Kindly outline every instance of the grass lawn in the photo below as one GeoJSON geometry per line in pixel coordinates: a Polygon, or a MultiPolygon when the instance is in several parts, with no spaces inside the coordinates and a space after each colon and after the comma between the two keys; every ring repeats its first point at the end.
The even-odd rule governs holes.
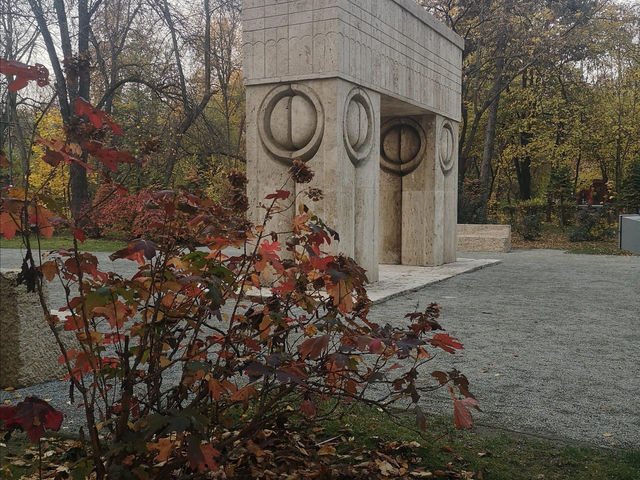
{"type": "MultiPolygon", "coordinates": [[[[428,421],[427,430],[422,440],[410,429],[391,422],[381,413],[370,409],[361,409],[347,416],[340,422],[333,422],[326,425],[326,433],[329,437],[340,434],[348,439],[353,438],[352,443],[374,449],[382,442],[418,440],[422,445],[413,453],[421,458],[422,466],[432,471],[446,470],[474,472],[473,479],[510,480],[533,480],[537,479],[572,480],[640,480],[640,451],[633,452],[600,449],[582,445],[569,445],[542,440],[522,435],[479,428],[469,431],[459,431],[453,428],[451,417],[437,417],[428,421]]],[[[351,446],[347,442],[336,449],[347,451],[351,446]]]]}
{"type": "MultiPolygon", "coordinates": [[[[106,238],[94,239],[88,239],[80,245],[81,250],[96,252],[113,252],[126,246],[126,242],[119,240],[106,238]]],[[[72,248],[73,244],[73,240],[71,235],[54,235],[51,239],[40,238],[40,246],[43,251],[72,248]]],[[[23,248],[22,238],[18,235],[9,241],[0,236],[0,248],[23,248]]],[[[33,248],[37,248],[37,242],[34,236],[31,240],[33,248]]]]}
{"type": "Polygon", "coordinates": [[[525,240],[518,234],[512,230],[511,247],[514,249],[554,249],[565,250],[570,253],[579,254],[614,255],[635,255],[632,253],[618,248],[618,241],[616,237],[607,240],[597,241],[573,242],[569,241],[569,233],[572,227],[565,227],[564,230],[557,225],[543,224],[542,229],[542,235],[539,239],[533,240],[525,240]]]}
{"type": "MultiPolygon", "coordinates": [[[[638,480],[640,476],[640,451],[634,452],[599,449],[587,446],[565,445],[510,433],[498,433],[483,428],[476,431],[458,431],[452,428],[452,418],[436,417],[428,420],[426,433],[422,437],[409,428],[411,419],[401,419],[395,422],[371,407],[356,407],[338,419],[323,423],[312,428],[318,444],[335,448],[334,462],[355,464],[375,458],[374,452],[393,462],[404,463],[421,470],[421,475],[379,474],[370,478],[428,478],[494,480],[638,480]]],[[[23,434],[15,434],[12,439],[0,444],[0,478],[19,478],[36,474],[38,465],[37,446],[27,442],[23,434]]],[[[54,437],[43,445],[44,456],[43,471],[50,474],[62,465],[67,467],[81,459],[82,445],[67,437],[54,437]]],[[[291,446],[291,455],[297,451],[291,446]]]]}

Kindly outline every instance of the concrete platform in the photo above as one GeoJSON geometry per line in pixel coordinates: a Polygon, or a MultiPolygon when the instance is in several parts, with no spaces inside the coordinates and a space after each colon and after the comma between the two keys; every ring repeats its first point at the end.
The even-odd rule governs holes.
{"type": "Polygon", "coordinates": [[[380,265],[379,276],[379,281],[367,286],[367,292],[373,304],[378,304],[405,293],[418,290],[428,285],[440,282],[449,278],[500,263],[500,259],[483,259],[457,258],[456,262],[434,267],[423,267],[400,265],[380,265]]]}

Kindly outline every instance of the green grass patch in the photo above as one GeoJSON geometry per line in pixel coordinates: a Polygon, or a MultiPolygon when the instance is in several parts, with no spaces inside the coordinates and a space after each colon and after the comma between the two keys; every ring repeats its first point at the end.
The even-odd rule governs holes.
{"type": "Polygon", "coordinates": [[[572,254],[613,255],[618,255],[629,256],[634,254],[628,251],[619,249],[617,237],[599,241],[592,241],[570,242],[569,235],[573,227],[568,226],[563,229],[557,225],[553,224],[543,223],[542,228],[541,237],[534,240],[525,240],[518,234],[512,230],[511,247],[514,249],[553,249],[564,250],[572,254]]]}
{"type": "Polygon", "coordinates": [[[631,256],[635,254],[624,249],[623,251],[616,246],[612,246],[608,244],[598,244],[594,242],[580,242],[584,245],[568,248],[568,253],[577,254],[602,255],[614,255],[631,256]]]}
{"type": "MultiPolygon", "coordinates": [[[[113,252],[126,246],[126,242],[118,239],[103,238],[95,239],[88,238],[84,243],[79,243],[79,247],[82,251],[103,252],[113,252]]],[[[54,235],[51,239],[40,238],[40,248],[44,251],[60,249],[68,249],[73,247],[73,239],[71,235],[54,235]]],[[[13,248],[17,249],[24,248],[21,236],[17,236],[10,240],[0,238],[0,248],[13,248]]],[[[36,239],[32,237],[31,240],[32,248],[37,249],[39,244],[36,239]]]]}
{"type": "Polygon", "coordinates": [[[455,471],[476,472],[482,472],[483,479],[500,480],[531,480],[535,479],[572,480],[640,480],[640,451],[632,452],[562,444],[511,433],[500,433],[487,429],[476,431],[458,431],[454,428],[450,417],[428,417],[426,433],[420,435],[411,428],[411,419],[401,415],[398,421],[392,421],[383,413],[367,407],[356,407],[352,412],[344,414],[341,419],[324,423],[324,435],[330,438],[337,436],[345,440],[337,449],[340,454],[362,447],[374,449],[387,442],[419,441],[421,446],[412,453],[421,458],[421,467],[432,471],[443,470],[448,465],[455,471]]]}

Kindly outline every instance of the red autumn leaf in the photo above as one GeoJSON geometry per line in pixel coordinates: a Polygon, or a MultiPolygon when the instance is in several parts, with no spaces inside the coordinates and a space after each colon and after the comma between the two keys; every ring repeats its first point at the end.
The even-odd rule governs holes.
{"type": "Polygon", "coordinates": [[[83,230],[76,228],[74,228],[73,231],[73,235],[75,239],[82,243],[85,241],[86,241],[86,235],[83,230]]]}
{"type": "Polygon", "coordinates": [[[314,404],[309,400],[304,400],[301,404],[300,409],[304,414],[310,417],[314,416],[316,413],[316,408],[314,404]]]}
{"type": "Polygon", "coordinates": [[[4,430],[11,431],[15,429],[19,429],[26,432],[29,439],[33,442],[38,442],[47,429],[57,431],[60,429],[64,416],[62,412],[56,410],[43,400],[36,397],[28,397],[15,406],[0,406],[0,420],[4,430]]]}
{"type": "Polygon", "coordinates": [[[66,320],[63,325],[64,331],[73,331],[83,329],[85,324],[82,316],[78,315],[69,315],[65,316],[66,320]]]}
{"type": "MultiPolygon", "coordinates": [[[[92,155],[99,151],[99,150],[103,148],[103,144],[101,142],[95,141],[86,141],[81,143],[84,150],[88,153],[92,155]]],[[[109,176],[109,180],[111,180],[109,176]]]]}
{"type": "Polygon", "coordinates": [[[86,116],[91,124],[95,127],[99,129],[105,124],[107,124],[114,134],[120,135],[124,135],[124,131],[104,112],[95,108],[87,101],[79,97],[76,100],[74,105],[75,113],[80,116],[86,116]]]}
{"type": "Polygon", "coordinates": [[[371,353],[382,353],[384,350],[384,346],[381,340],[379,339],[373,339],[368,346],[371,353]]]}
{"type": "Polygon", "coordinates": [[[467,397],[462,400],[454,399],[454,420],[456,428],[460,429],[472,427],[472,417],[470,412],[467,407],[471,407],[475,408],[479,410],[477,406],[478,402],[475,398],[471,397],[467,397]]]}
{"type": "Polygon", "coordinates": [[[285,200],[289,197],[291,192],[290,191],[282,190],[276,190],[276,192],[268,195],[264,198],[268,200],[273,199],[280,199],[285,200]]]}
{"type": "Polygon", "coordinates": [[[71,362],[76,356],[78,352],[74,349],[69,349],[63,354],[59,355],[58,359],[58,363],[63,364],[67,362],[67,361],[71,362]]]}
{"type": "Polygon", "coordinates": [[[157,246],[154,242],[140,239],[132,241],[126,248],[116,251],[108,257],[113,261],[120,258],[128,259],[136,261],[140,264],[144,264],[144,259],[150,260],[155,257],[157,246]]]}
{"type": "Polygon", "coordinates": [[[458,341],[458,339],[447,334],[438,333],[434,335],[432,339],[428,340],[432,345],[440,348],[450,353],[455,353],[456,349],[461,350],[465,347],[458,341]]]}
{"type": "Polygon", "coordinates": [[[326,272],[329,264],[335,260],[335,257],[331,256],[319,257],[321,256],[311,256],[309,260],[312,266],[317,270],[321,272],[326,272]]]}
{"type": "Polygon", "coordinates": [[[43,161],[53,167],[57,167],[60,163],[65,160],[63,154],[57,151],[51,150],[47,148],[43,157],[42,158],[43,161]]]}
{"type": "Polygon", "coordinates": [[[329,335],[324,335],[317,337],[313,337],[306,340],[298,347],[300,353],[303,361],[307,358],[312,360],[316,359],[327,349],[329,342],[329,335]]]}
{"type": "Polygon", "coordinates": [[[107,167],[114,172],[118,172],[117,163],[134,163],[137,161],[130,152],[117,150],[116,149],[100,148],[92,154],[107,167]]]}
{"type": "Polygon", "coordinates": [[[35,80],[40,87],[46,86],[48,83],[48,70],[42,64],[36,64],[32,66],[13,60],[0,59],[0,73],[1,73],[7,76],[16,76],[15,80],[9,85],[9,91],[14,92],[26,87],[29,80],[35,80]]]}
{"type": "Polygon", "coordinates": [[[289,293],[294,291],[296,284],[296,278],[290,278],[285,281],[281,283],[277,286],[271,289],[272,292],[283,296],[289,293]]]}
{"type": "Polygon", "coordinates": [[[261,258],[254,266],[256,271],[261,272],[265,268],[267,261],[273,266],[278,273],[283,273],[284,268],[280,261],[280,259],[276,252],[280,251],[280,244],[276,241],[270,242],[266,240],[258,247],[258,253],[261,258]]]}
{"type": "Polygon", "coordinates": [[[0,405],[0,422],[3,422],[3,426],[7,420],[11,420],[16,417],[17,411],[17,406],[13,405],[0,405]]]}
{"type": "Polygon", "coordinates": [[[0,233],[5,239],[10,240],[15,237],[16,232],[22,230],[19,226],[19,220],[10,213],[8,212],[2,212],[0,215],[0,233]]]}
{"type": "Polygon", "coordinates": [[[77,256],[69,258],[64,262],[65,267],[68,272],[75,275],[79,275],[80,272],[89,274],[93,277],[105,281],[107,277],[106,277],[105,273],[98,270],[98,259],[90,253],[86,252],[81,252],[77,256]]]}

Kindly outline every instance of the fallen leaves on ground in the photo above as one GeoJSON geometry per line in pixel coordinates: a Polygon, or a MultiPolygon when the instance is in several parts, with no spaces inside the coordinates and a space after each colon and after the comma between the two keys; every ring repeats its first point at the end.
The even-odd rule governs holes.
{"type": "MultiPolygon", "coordinates": [[[[219,470],[208,472],[206,478],[225,480],[245,478],[299,480],[332,479],[375,480],[399,479],[478,480],[483,478],[480,472],[464,471],[463,463],[455,464],[451,462],[436,469],[424,468],[424,460],[421,456],[421,444],[416,441],[379,441],[377,447],[370,449],[354,444],[353,438],[346,435],[323,439],[311,431],[307,433],[287,432],[278,435],[269,430],[258,431],[253,439],[245,444],[236,444],[221,452],[216,452],[219,470]]],[[[79,441],[59,438],[43,438],[42,478],[49,479],[75,478],[73,471],[83,463],[83,455],[90,454],[79,441]]],[[[8,465],[20,468],[20,476],[15,478],[38,479],[38,450],[36,445],[28,445],[18,454],[8,454],[4,457],[8,465]]],[[[167,460],[179,445],[168,447],[158,440],[151,447],[153,454],[158,454],[157,460],[167,460]]],[[[184,471],[176,470],[171,478],[187,478],[193,473],[186,466],[184,471]]]]}

